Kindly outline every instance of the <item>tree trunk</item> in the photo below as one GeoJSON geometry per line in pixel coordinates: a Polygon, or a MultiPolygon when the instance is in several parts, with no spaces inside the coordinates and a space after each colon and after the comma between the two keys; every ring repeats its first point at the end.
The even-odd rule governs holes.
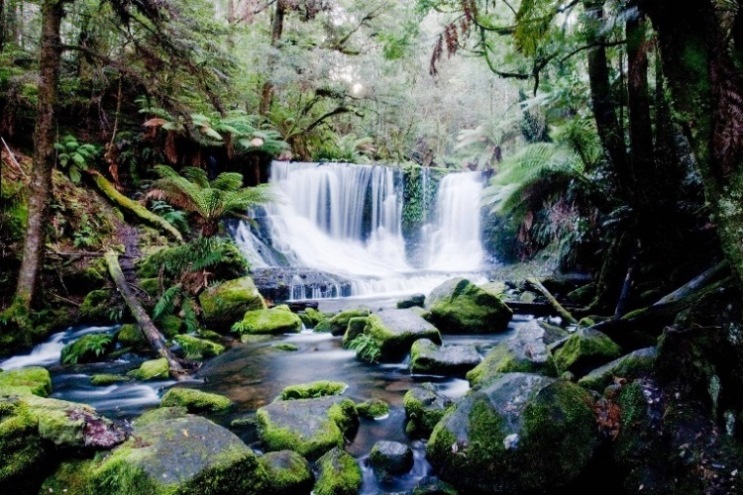
{"type": "Polygon", "coordinates": [[[171,374],[176,378],[183,378],[186,372],[180,362],[170,351],[166,344],[163,336],[155,326],[129,286],[122,271],[118,260],[118,256],[114,251],[110,250],[105,255],[105,259],[110,274],[119,291],[133,315],[144,335],[152,347],[160,356],[165,358],[168,362],[171,374]]]}
{"type": "MultiPolygon", "coordinates": [[[[730,42],[739,43],[735,36],[730,37],[716,13],[714,2],[707,0],[692,2],[663,1],[644,1],[641,6],[648,14],[658,33],[663,67],[673,98],[673,106],[694,150],[703,180],[706,198],[710,206],[722,247],[739,285],[743,287],[743,176],[743,76],[739,69],[741,60],[733,60],[734,56],[741,57],[741,46],[730,46],[730,42]]],[[[735,13],[740,20],[743,11],[735,13]]]]}
{"type": "MultiPolygon", "coordinates": [[[[272,22],[272,37],[271,46],[276,50],[279,45],[283,34],[284,20],[286,11],[285,0],[277,0],[274,15],[272,22]]],[[[269,111],[271,106],[273,95],[273,85],[267,80],[264,84],[262,89],[261,100],[259,111],[260,115],[266,115],[269,111]]],[[[269,65],[269,79],[272,66],[276,63],[274,59],[269,65]]]]}
{"type": "Polygon", "coordinates": [[[16,301],[29,309],[38,296],[38,283],[43,266],[45,246],[45,229],[52,192],[52,173],[55,161],[54,139],[55,135],[55,109],[57,98],[61,56],[60,27],[64,13],[61,0],[45,0],[42,5],[42,26],[38,102],[38,113],[36,121],[34,139],[35,144],[33,169],[31,174],[30,195],[28,203],[28,218],[21,265],[16,291],[16,301]]]}
{"type": "Polygon", "coordinates": [[[2,52],[5,44],[6,36],[6,30],[5,7],[5,0],[0,0],[0,53],[2,52]]]}

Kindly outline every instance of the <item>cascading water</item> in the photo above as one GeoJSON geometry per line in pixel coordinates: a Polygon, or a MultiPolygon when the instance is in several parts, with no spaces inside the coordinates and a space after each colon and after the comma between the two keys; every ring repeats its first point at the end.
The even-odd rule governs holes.
{"type": "MultiPolygon", "coordinates": [[[[447,278],[460,274],[480,273],[484,268],[484,257],[480,237],[480,202],[482,183],[479,173],[456,173],[445,176],[439,186],[434,213],[425,217],[436,219],[434,224],[426,226],[422,235],[427,249],[421,268],[414,268],[407,258],[402,229],[402,171],[391,167],[334,163],[303,163],[273,162],[271,184],[279,200],[267,207],[263,235],[259,236],[244,222],[235,230],[235,239],[254,267],[277,266],[280,260],[290,267],[319,271],[333,275],[344,281],[325,287],[307,287],[305,274],[294,274],[285,281],[291,288],[288,297],[294,299],[327,297],[407,294],[415,292],[427,292],[447,278]]],[[[425,191],[430,185],[430,175],[427,170],[421,174],[421,188],[425,191]]],[[[431,207],[424,201],[423,208],[427,210],[431,207]]]]}

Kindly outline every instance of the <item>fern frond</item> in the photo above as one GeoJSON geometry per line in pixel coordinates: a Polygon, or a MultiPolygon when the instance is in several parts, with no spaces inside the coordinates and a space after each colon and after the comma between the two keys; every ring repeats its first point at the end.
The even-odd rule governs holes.
{"type": "Polygon", "coordinates": [[[162,295],[156,304],[152,314],[153,320],[157,321],[163,316],[170,314],[172,314],[182,293],[182,288],[181,284],[177,284],[164,291],[162,295]]]}

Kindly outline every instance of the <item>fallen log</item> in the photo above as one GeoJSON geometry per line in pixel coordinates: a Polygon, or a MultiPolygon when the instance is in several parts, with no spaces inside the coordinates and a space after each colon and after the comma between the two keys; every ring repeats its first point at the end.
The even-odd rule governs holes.
{"type": "Polygon", "coordinates": [[[567,311],[547,289],[535,278],[530,278],[526,281],[539,291],[549,302],[554,308],[558,314],[560,316],[569,323],[573,324],[577,324],[578,322],[569,311],[567,311]]]}
{"type": "Polygon", "coordinates": [[[143,307],[132,291],[126,279],[119,263],[117,253],[110,249],[104,256],[110,275],[144,335],[152,347],[159,355],[167,360],[171,375],[175,378],[179,380],[185,379],[188,373],[167,346],[164,338],[152,321],[143,307]]]}

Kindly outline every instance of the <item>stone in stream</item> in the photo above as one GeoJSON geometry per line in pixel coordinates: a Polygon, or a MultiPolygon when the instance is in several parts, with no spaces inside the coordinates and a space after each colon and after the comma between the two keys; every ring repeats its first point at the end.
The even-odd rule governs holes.
{"type": "Polygon", "coordinates": [[[613,383],[616,378],[623,378],[631,381],[640,378],[646,377],[650,375],[653,369],[657,354],[657,347],[649,347],[634,351],[592,371],[578,381],[578,385],[602,393],[605,388],[613,383]]]}
{"type": "Polygon", "coordinates": [[[274,335],[288,333],[296,333],[300,331],[302,326],[301,319],[288,308],[288,306],[282,305],[269,309],[255,310],[246,312],[242,320],[233,325],[232,330],[240,334],[270,334],[274,335]]]}
{"type": "Polygon", "coordinates": [[[497,295],[472,284],[469,280],[462,278],[456,278],[445,282],[434,289],[426,299],[427,319],[432,323],[443,333],[466,334],[477,334],[501,332],[506,329],[513,313],[500,299],[497,295]]]}
{"type": "Polygon", "coordinates": [[[349,454],[337,447],[324,454],[317,462],[319,472],[317,481],[312,492],[315,495],[357,495],[362,483],[362,475],[361,470],[356,460],[349,454]]]}
{"type": "Polygon", "coordinates": [[[315,459],[334,447],[342,447],[347,434],[352,433],[358,425],[358,416],[352,400],[336,396],[318,398],[277,401],[258,409],[256,416],[259,438],[268,451],[285,450],[293,450],[310,459],[315,459]]]}
{"type": "Polygon", "coordinates": [[[454,376],[462,376],[480,363],[481,358],[474,345],[456,345],[452,344],[439,346],[427,338],[415,341],[411,348],[411,372],[416,373],[436,374],[454,376]]]}
{"type": "Polygon", "coordinates": [[[568,371],[580,377],[586,374],[597,367],[605,364],[621,356],[621,348],[606,335],[596,330],[590,329],[581,329],[572,334],[559,349],[554,352],[555,362],[560,372],[568,371]]]}
{"type": "Polygon", "coordinates": [[[266,304],[250,276],[227,281],[207,289],[198,297],[203,313],[204,322],[207,327],[219,330],[228,330],[232,324],[241,319],[247,311],[265,309],[266,304]]]}
{"type": "Polygon", "coordinates": [[[206,392],[194,389],[179,387],[175,387],[168,390],[162,398],[161,403],[161,407],[185,407],[190,413],[212,413],[224,411],[230,408],[232,404],[231,400],[221,395],[206,392]]]}
{"type": "Polygon", "coordinates": [[[359,416],[370,419],[378,419],[387,416],[390,408],[388,403],[381,399],[373,398],[359,404],[355,405],[359,416]]]}
{"type": "Polygon", "coordinates": [[[314,477],[309,462],[303,457],[294,451],[288,450],[269,452],[259,458],[259,461],[264,468],[270,481],[271,491],[271,495],[291,495],[308,494],[312,488],[314,481],[314,477]]]}
{"type": "Polygon", "coordinates": [[[143,381],[152,380],[164,380],[169,378],[169,367],[166,358],[158,358],[160,359],[149,360],[142,363],[138,369],[130,371],[127,375],[137,380],[143,381]]]}
{"type": "Polygon", "coordinates": [[[391,361],[403,358],[409,351],[412,344],[417,340],[426,338],[436,343],[441,343],[441,337],[439,331],[415,312],[409,309],[394,309],[381,311],[368,317],[364,330],[364,334],[368,335],[376,344],[380,352],[379,359],[383,361],[391,361]]]}
{"type": "Polygon", "coordinates": [[[593,458],[599,440],[593,408],[594,400],[588,391],[572,383],[532,374],[508,373],[492,381],[485,387],[470,391],[434,428],[427,446],[427,458],[443,480],[453,483],[465,491],[496,493],[541,493],[565,485],[578,477],[593,458]]]}
{"type": "Polygon", "coordinates": [[[217,356],[225,351],[225,347],[223,345],[193,336],[184,334],[185,335],[178,335],[173,338],[174,341],[179,344],[185,355],[186,359],[197,360],[202,360],[206,358],[217,356]]]}
{"type": "Polygon", "coordinates": [[[430,383],[423,383],[412,388],[404,395],[403,402],[407,419],[406,428],[406,432],[410,437],[417,438],[428,438],[434,427],[454,404],[452,400],[436,391],[435,387],[430,383]]]}
{"type": "Polygon", "coordinates": [[[289,386],[283,389],[278,400],[292,400],[314,398],[329,396],[341,395],[348,385],[344,383],[334,381],[323,380],[310,383],[294,385],[289,386]]]}
{"type": "Polygon", "coordinates": [[[331,317],[320,322],[315,328],[315,332],[329,332],[334,336],[339,336],[344,334],[347,330],[350,320],[354,318],[364,318],[369,316],[372,312],[367,308],[363,307],[347,309],[331,317]]]}
{"type": "Polygon", "coordinates": [[[369,455],[368,461],[374,470],[375,474],[383,479],[387,479],[392,476],[407,473],[413,466],[413,453],[410,447],[402,443],[382,440],[375,443],[369,455]]]}

